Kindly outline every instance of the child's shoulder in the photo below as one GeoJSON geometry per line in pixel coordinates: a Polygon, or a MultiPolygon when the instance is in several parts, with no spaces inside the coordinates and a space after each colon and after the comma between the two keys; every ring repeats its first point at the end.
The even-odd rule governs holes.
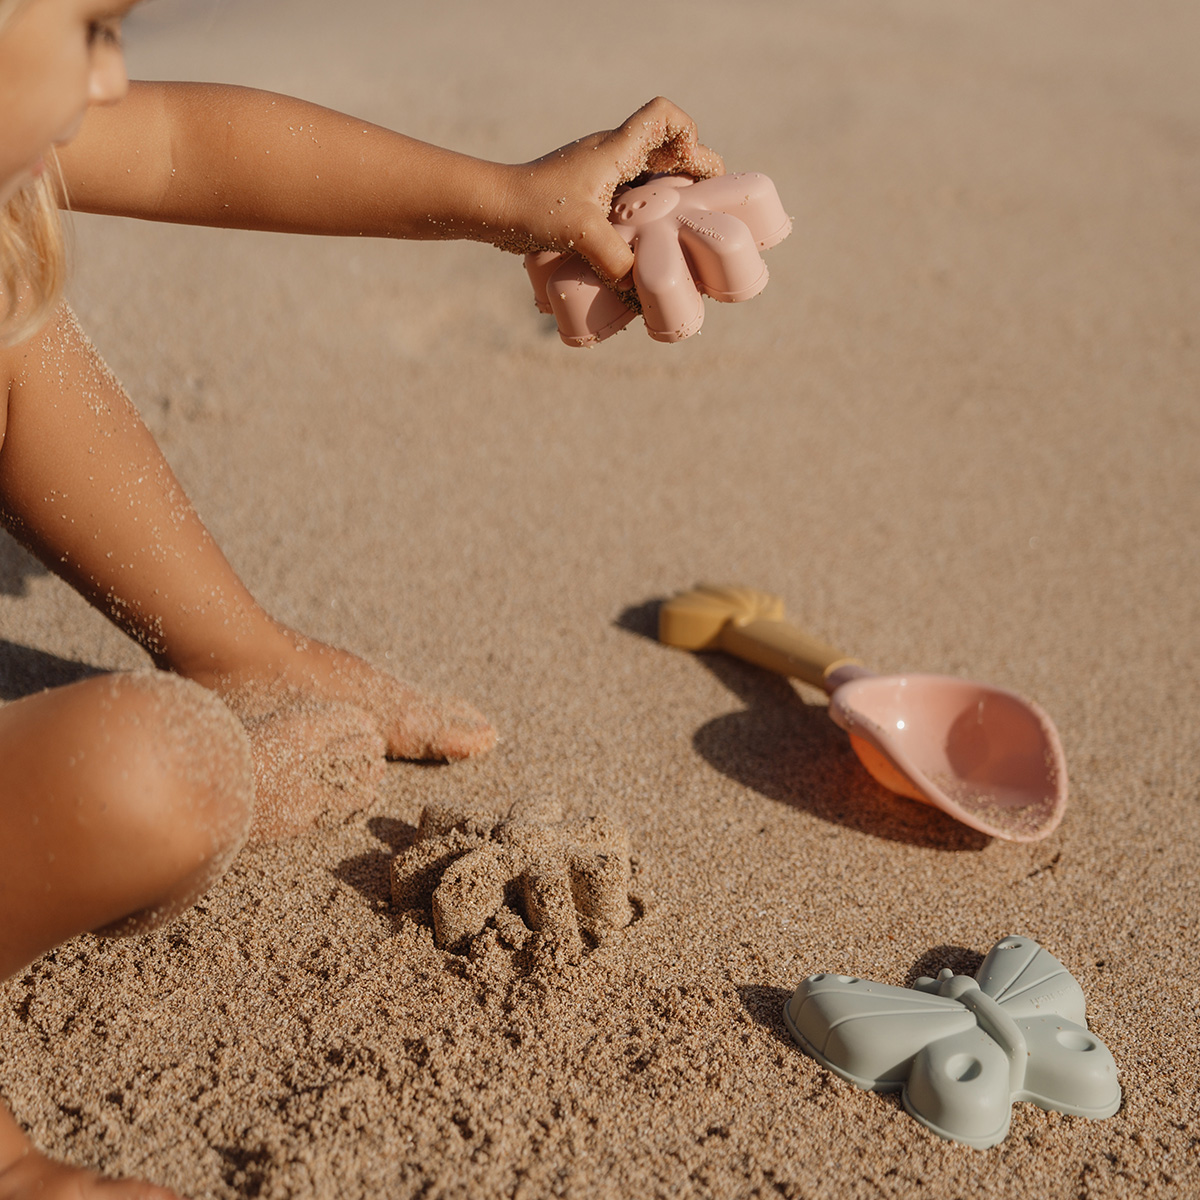
{"type": "Polygon", "coordinates": [[[23,360],[25,348],[22,344],[11,346],[0,342],[0,398],[7,398],[10,389],[20,370],[20,365],[23,360]]]}
{"type": "Polygon", "coordinates": [[[29,376],[30,356],[39,338],[44,336],[45,325],[13,344],[0,340],[0,443],[2,443],[7,425],[8,406],[14,388],[29,376]]]}
{"type": "MultiPolygon", "coordinates": [[[[30,376],[31,362],[38,361],[39,355],[44,358],[48,336],[55,331],[70,327],[74,324],[74,316],[65,302],[59,302],[43,320],[14,343],[7,343],[0,339],[0,396],[8,396],[14,384],[30,376]]],[[[13,316],[13,324],[20,324],[22,314],[18,311],[13,316]]]]}
{"type": "MultiPolygon", "coordinates": [[[[4,340],[5,325],[9,330],[21,327],[24,315],[19,303],[16,310],[8,313],[4,325],[0,325],[0,398],[7,399],[13,384],[21,374],[28,356],[31,341],[38,336],[37,331],[31,334],[27,331],[14,343],[4,340]]],[[[0,304],[3,300],[3,296],[0,292],[0,304]]]]}
{"type": "Polygon", "coordinates": [[[7,427],[8,404],[13,382],[16,376],[12,364],[10,348],[0,345],[0,447],[2,447],[7,427]]]}
{"type": "Polygon", "coordinates": [[[11,346],[0,341],[0,401],[6,403],[13,385],[21,375],[24,369],[29,350],[29,341],[23,341],[11,346]]]}

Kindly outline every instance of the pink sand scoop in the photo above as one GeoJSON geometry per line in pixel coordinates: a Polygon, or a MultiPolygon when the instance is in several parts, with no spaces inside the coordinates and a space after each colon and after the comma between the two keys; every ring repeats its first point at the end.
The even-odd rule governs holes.
{"type": "Polygon", "coordinates": [[[659,640],[689,650],[721,649],[773,671],[821,687],[830,695],[829,716],[849,734],[853,750],[873,777],[890,791],[936,806],[963,823],[988,835],[1016,842],[1031,842],[1048,836],[1060,823],[1067,798],[1067,772],[1061,745],[1053,724],[1037,705],[1008,690],[952,677],[922,674],[876,676],[854,660],[785,622],[781,598],[749,589],[702,586],[666,602],[660,611],[659,640]]]}
{"type": "MultiPolygon", "coordinates": [[[[784,240],[792,226],[769,177],[751,172],[694,181],[688,176],[662,176],[616,193],[609,219],[634,250],[633,278],[637,301],[651,338],[672,343],[697,333],[705,316],[702,294],[724,303],[753,299],[767,284],[768,272],[759,252],[784,240]]],[[[601,280],[580,254],[548,251],[527,256],[525,263],[539,311],[554,314],[562,341],[571,346],[591,346],[623,329],[638,313],[601,280]]]]}

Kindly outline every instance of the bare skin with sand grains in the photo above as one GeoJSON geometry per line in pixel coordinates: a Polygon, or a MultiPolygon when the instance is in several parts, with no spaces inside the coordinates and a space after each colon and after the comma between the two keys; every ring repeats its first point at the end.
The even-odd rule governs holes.
{"type": "MultiPolygon", "coordinates": [[[[0,342],[0,516],[20,541],[149,651],[155,669],[88,679],[0,707],[0,979],[6,979],[54,946],[84,930],[124,935],[151,928],[194,902],[249,840],[278,840],[310,828],[323,814],[353,811],[370,802],[385,758],[462,758],[490,749],[496,736],[484,717],[462,701],[436,701],[346,652],[312,641],[278,624],[254,600],[213,542],[127,397],[64,305],[19,344],[0,342]]],[[[528,164],[503,165],[459,155],[297,100],[236,87],[127,82],[121,48],[121,19],[136,5],[128,0],[0,0],[0,206],[33,182],[56,152],[71,205],[78,210],[205,225],[337,235],[484,240],[509,251],[579,248],[609,282],[628,275],[632,253],[605,220],[614,189],[649,170],[721,174],[721,159],[697,142],[693,122],[667,100],[653,100],[615,130],[590,135],[528,164]]],[[[150,1183],[106,1179],[46,1158],[0,1104],[0,1200],[18,1197],[171,1197],[150,1183]]],[[[0,310],[20,318],[22,299],[0,296],[0,310]]]]}

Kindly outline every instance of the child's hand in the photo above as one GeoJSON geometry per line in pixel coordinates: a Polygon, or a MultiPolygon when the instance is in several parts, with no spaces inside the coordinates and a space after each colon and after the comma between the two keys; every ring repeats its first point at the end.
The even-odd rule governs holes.
{"type": "Polygon", "coordinates": [[[351,654],[297,635],[273,623],[255,640],[261,657],[250,655],[239,667],[192,672],[192,678],[216,691],[242,721],[250,740],[255,773],[255,811],[250,844],[282,840],[304,832],[326,817],[337,818],[365,808],[376,801],[386,758],[456,760],[487,752],[497,741],[494,729],[473,707],[461,701],[433,699],[351,654]]]}
{"type": "Polygon", "coordinates": [[[607,220],[616,188],[648,173],[684,173],[700,179],[725,174],[721,157],[698,141],[695,123],[673,103],[659,96],[638,110],[617,129],[586,136],[524,166],[513,168],[510,226],[539,249],[576,250],[609,282],[621,281],[632,269],[633,255],[628,245],[607,220]]]}
{"type": "Polygon", "coordinates": [[[180,1200],[176,1193],[141,1181],[104,1179],[95,1173],[56,1162],[33,1149],[29,1150],[0,1173],[0,1200],[180,1200]]]}

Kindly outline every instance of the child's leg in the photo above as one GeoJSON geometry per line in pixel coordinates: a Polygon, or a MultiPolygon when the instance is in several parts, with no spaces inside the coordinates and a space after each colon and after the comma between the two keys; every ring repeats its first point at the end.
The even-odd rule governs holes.
{"type": "Polygon", "coordinates": [[[253,807],[251,759],[247,736],[225,706],[206,689],[164,673],[150,671],[99,677],[0,706],[0,978],[6,978],[63,940],[89,929],[116,935],[151,928],[191,905],[223,871],[246,840],[253,807]]]}
{"type": "MultiPolygon", "coordinates": [[[[0,706],[0,979],[5,979],[63,940],[88,929],[116,935],[147,930],[192,904],[229,863],[245,840],[253,807],[251,755],[244,730],[220,700],[196,684],[155,671],[96,678],[0,706]]],[[[123,1197],[127,1200],[169,1200],[173,1194],[137,1181],[110,1181],[50,1160],[35,1149],[0,1103],[0,1200],[12,1196],[123,1197]]]]}
{"type": "Polygon", "coordinates": [[[65,308],[47,330],[18,350],[0,461],[0,512],[11,529],[44,561],[148,649],[157,664],[212,687],[245,719],[255,745],[260,801],[284,814],[256,831],[266,837],[302,829],[324,808],[349,809],[370,802],[379,765],[375,748],[364,740],[363,714],[392,757],[461,758],[490,748],[496,737],[487,722],[468,704],[436,702],[348,654],[296,636],[278,625],[254,602],[206,531],[127,397],[65,308]],[[288,784],[294,766],[303,766],[302,802],[288,784]],[[357,724],[345,707],[359,709],[357,724]]]}

